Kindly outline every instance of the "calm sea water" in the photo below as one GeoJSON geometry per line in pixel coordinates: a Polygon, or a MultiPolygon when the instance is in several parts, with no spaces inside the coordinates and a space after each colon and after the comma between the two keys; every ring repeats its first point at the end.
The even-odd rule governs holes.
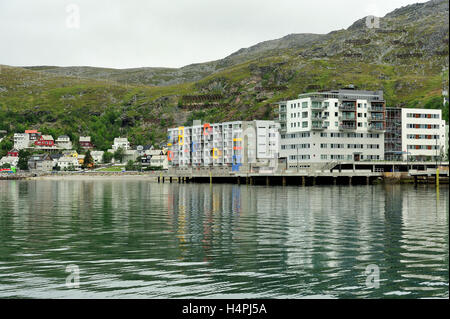
{"type": "Polygon", "coordinates": [[[449,297],[449,187],[442,185],[438,195],[434,186],[349,186],[279,187],[195,184],[160,184],[139,180],[42,181],[0,181],[0,298],[18,297],[57,298],[258,298],[394,298],[449,297]],[[79,288],[71,288],[66,285],[68,264],[79,268],[79,288]],[[370,265],[375,270],[371,274],[375,277],[379,268],[379,286],[367,279],[366,268],[370,265]]]}

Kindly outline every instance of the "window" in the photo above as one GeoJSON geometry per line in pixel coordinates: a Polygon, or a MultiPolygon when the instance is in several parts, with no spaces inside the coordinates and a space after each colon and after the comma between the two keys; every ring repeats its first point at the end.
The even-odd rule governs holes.
{"type": "Polygon", "coordinates": [[[309,122],[305,121],[303,122],[302,123],[302,128],[307,128],[308,127],[308,123],[309,122]]]}
{"type": "Polygon", "coordinates": [[[302,102],[302,108],[307,108],[308,106],[308,102],[302,102]]]}
{"type": "Polygon", "coordinates": [[[321,157],[322,160],[327,160],[327,155],[322,154],[321,157]]]}
{"type": "Polygon", "coordinates": [[[335,117],[338,117],[338,112],[335,112],[335,117]]]}
{"type": "Polygon", "coordinates": [[[361,103],[358,103],[358,108],[361,108],[361,103]]]}
{"type": "Polygon", "coordinates": [[[358,113],[358,118],[362,117],[362,113],[358,113]]]}
{"type": "Polygon", "coordinates": [[[320,144],[320,148],[327,148],[327,144],[320,144]]]}
{"type": "Polygon", "coordinates": [[[358,127],[362,127],[362,122],[358,122],[358,127]]]}
{"type": "Polygon", "coordinates": [[[302,112],[302,118],[307,118],[308,116],[308,112],[302,112]]]}
{"type": "Polygon", "coordinates": [[[322,137],[327,137],[327,133],[321,132],[320,135],[322,137]]]}

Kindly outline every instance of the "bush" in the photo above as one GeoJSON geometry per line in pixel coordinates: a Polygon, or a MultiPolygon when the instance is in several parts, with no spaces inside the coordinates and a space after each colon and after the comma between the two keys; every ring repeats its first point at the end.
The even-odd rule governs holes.
{"type": "Polygon", "coordinates": [[[6,164],[3,164],[0,168],[5,169],[10,169],[11,167],[12,166],[8,163],[4,163],[6,164]]]}
{"type": "Polygon", "coordinates": [[[144,169],[146,171],[156,171],[161,170],[164,168],[161,166],[149,166],[144,169]]]}
{"type": "Polygon", "coordinates": [[[124,151],[122,148],[118,148],[114,153],[114,155],[113,156],[116,161],[122,162],[125,152],[124,151]]]}
{"type": "Polygon", "coordinates": [[[104,152],[102,159],[102,162],[106,164],[111,162],[112,158],[113,158],[114,154],[109,152],[104,152]]]}

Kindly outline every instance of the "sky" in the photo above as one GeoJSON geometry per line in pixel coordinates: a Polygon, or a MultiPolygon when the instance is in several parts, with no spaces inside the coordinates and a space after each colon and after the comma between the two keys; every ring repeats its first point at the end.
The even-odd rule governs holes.
{"type": "Polygon", "coordinates": [[[276,39],[292,33],[318,33],[323,34],[348,27],[355,21],[368,15],[383,16],[395,9],[409,4],[426,1],[396,0],[341,0],[202,0],[18,0],[0,0],[0,64],[16,66],[46,65],[67,66],[89,66],[119,68],[146,67],[180,67],[185,65],[221,59],[238,50],[268,40],[276,39]]]}

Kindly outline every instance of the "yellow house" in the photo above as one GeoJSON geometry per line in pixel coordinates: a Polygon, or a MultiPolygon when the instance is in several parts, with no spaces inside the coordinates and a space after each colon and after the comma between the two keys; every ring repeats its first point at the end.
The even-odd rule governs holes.
{"type": "Polygon", "coordinates": [[[79,156],[77,152],[78,151],[72,150],[67,150],[69,151],[64,151],[62,152],[65,157],[72,157],[77,158],[79,156]]]}
{"type": "Polygon", "coordinates": [[[78,155],[77,153],[78,157],[78,161],[80,165],[83,165],[84,163],[85,155],[78,155]]]}

